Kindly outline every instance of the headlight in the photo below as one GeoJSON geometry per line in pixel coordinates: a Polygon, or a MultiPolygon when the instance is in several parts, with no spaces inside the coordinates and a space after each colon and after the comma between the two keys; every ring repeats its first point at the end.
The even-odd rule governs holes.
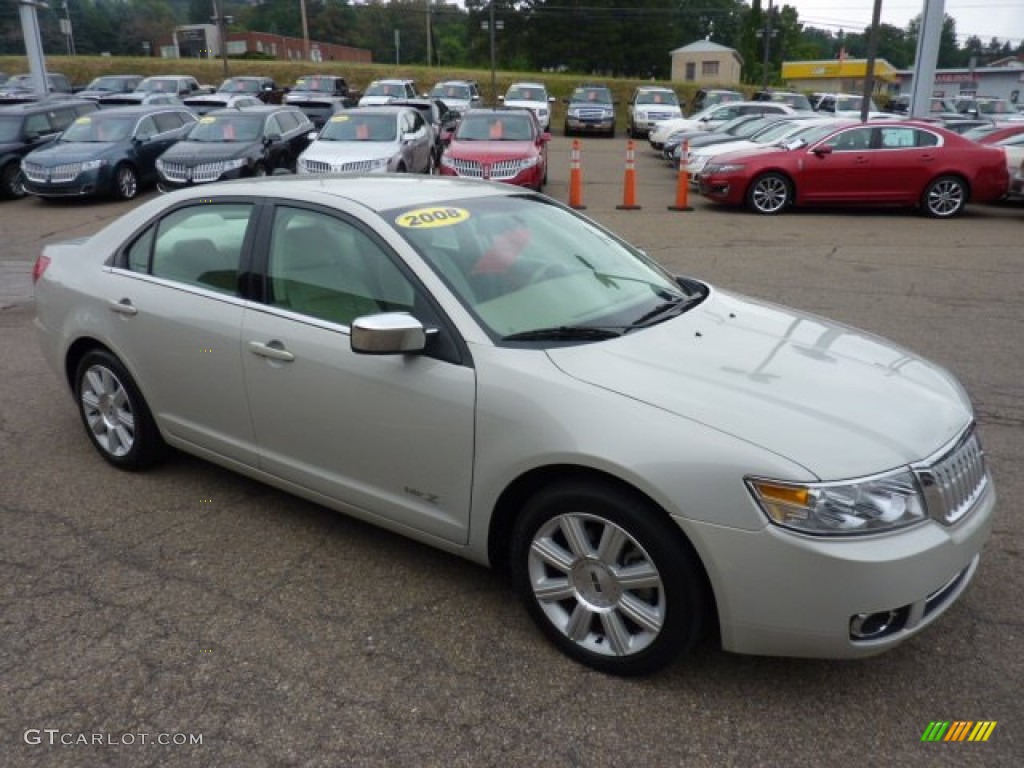
{"type": "Polygon", "coordinates": [[[643,110],[637,110],[635,114],[636,119],[643,120],[647,121],[648,117],[648,113],[643,110]]]}
{"type": "Polygon", "coordinates": [[[534,156],[526,158],[520,160],[520,169],[523,170],[536,166],[539,162],[539,156],[534,156]]]}
{"type": "Polygon", "coordinates": [[[580,112],[579,108],[570,108],[568,111],[568,115],[571,117],[578,117],[580,112]]]}
{"type": "Polygon", "coordinates": [[[451,168],[455,169],[456,165],[453,159],[447,155],[442,155],[440,163],[442,167],[451,168]]]}
{"type": "Polygon", "coordinates": [[[101,167],[106,164],[106,160],[102,159],[97,159],[89,161],[83,162],[81,165],[81,171],[88,171],[95,170],[101,167]]]}
{"type": "Polygon", "coordinates": [[[727,163],[719,164],[707,164],[706,160],[699,165],[703,166],[706,165],[705,170],[706,174],[723,173],[731,173],[743,170],[744,165],[735,163],[731,164],[727,163]]]}
{"type": "Polygon", "coordinates": [[[244,167],[248,164],[248,160],[245,158],[238,158],[236,159],[224,161],[222,164],[223,171],[233,170],[244,167]]]}
{"type": "Polygon", "coordinates": [[[164,159],[160,158],[159,157],[156,161],[156,167],[159,171],[163,171],[165,167],[164,159]]]}
{"type": "Polygon", "coordinates": [[[758,504],[772,522],[780,526],[805,533],[824,535],[843,535],[867,534],[893,530],[919,523],[927,518],[924,502],[915,478],[909,470],[901,470],[890,474],[862,480],[837,483],[798,484],[764,479],[747,478],[747,483],[758,504]]]}
{"type": "Polygon", "coordinates": [[[383,157],[385,158],[374,159],[370,161],[370,169],[375,170],[386,169],[393,158],[383,157]]]}

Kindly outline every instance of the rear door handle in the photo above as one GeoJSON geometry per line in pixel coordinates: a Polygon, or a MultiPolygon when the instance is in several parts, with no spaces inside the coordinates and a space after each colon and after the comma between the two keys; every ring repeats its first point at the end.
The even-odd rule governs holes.
{"type": "Polygon", "coordinates": [[[290,362],[295,359],[293,354],[286,350],[281,342],[273,341],[266,344],[254,341],[250,341],[248,344],[249,351],[256,355],[283,362],[290,362]]]}
{"type": "Polygon", "coordinates": [[[130,299],[126,297],[118,301],[108,301],[108,308],[112,311],[119,314],[129,316],[133,316],[138,313],[138,309],[132,304],[130,299]]]}

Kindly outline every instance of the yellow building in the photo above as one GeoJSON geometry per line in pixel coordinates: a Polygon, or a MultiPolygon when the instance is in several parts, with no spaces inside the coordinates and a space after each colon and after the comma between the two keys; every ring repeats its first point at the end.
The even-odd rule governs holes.
{"type": "MultiPolygon", "coordinates": [[[[792,88],[796,90],[821,92],[862,93],[867,69],[867,59],[840,59],[809,61],[783,62],[781,71],[782,79],[792,88]]],[[[884,59],[876,59],[874,68],[875,92],[887,91],[889,86],[898,83],[897,70],[884,59]]]]}

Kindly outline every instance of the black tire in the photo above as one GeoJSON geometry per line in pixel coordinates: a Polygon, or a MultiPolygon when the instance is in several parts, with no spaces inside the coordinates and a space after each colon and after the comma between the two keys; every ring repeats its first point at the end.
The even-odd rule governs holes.
{"type": "Polygon", "coordinates": [[[23,176],[18,161],[7,163],[0,172],[0,197],[15,199],[20,199],[26,195],[23,183],[23,176]]]}
{"type": "Polygon", "coordinates": [[[969,191],[963,179],[955,176],[943,176],[933,180],[926,188],[922,196],[921,205],[923,211],[927,216],[935,218],[951,218],[961,213],[965,208],[969,198],[969,191]]]}
{"type": "Polygon", "coordinates": [[[612,485],[569,482],[546,488],[528,501],[513,533],[510,552],[512,580],[532,619],[550,640],[571,658],[605,673],[628,676],[652,673],[693,647],[703,632],[707,600],[703,572],[685,538],[648,501],[612,485]],[[606,552],[598,548],[601,542],[615,542],[606,552]],[[630,583],[621,578],[626,569],[632,571],[630,583]]]}
{"type": "Polygon", "coordinates": [[[256,178],[264,177],[268,175],[268,169],[266,165],[262,162],[258,162],[253,168],[252,176],[256,178]]]}
{"type": "Polygon", "coordinates": [[[115,168],[114,173],[114,193],[117,198],[123,200],[130,200],[135,198],[139,194],[140,188],[140,183],[138,174],[135,168],[131,165],[127,163],[122,163],[115,168]]]}
{"type": "Polygon", "coordinates": [[[781,213],[793,203],[793,186],[786,177],[779,173],[769,172],[756,177],[748,189],[746,196],[746,201],[749,208],[756,213],[764,215],[775,215],[781,213]]]}
{"type": "Polygon", "coordinates": [[[141,470],[153,465],[161,456],[165,447],[149,408],[132,377],[117,358],[106,350],[96,349],[85,354],[76,368],[74,382],[75,397],[86,433],[103,458],[116,467],[127,470],[141,470]]]}

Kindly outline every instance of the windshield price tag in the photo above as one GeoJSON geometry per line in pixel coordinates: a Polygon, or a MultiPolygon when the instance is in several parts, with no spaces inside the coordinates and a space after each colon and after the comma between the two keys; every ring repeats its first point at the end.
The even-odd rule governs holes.
{"type": "Polygon", "coordinates": [[[395,220],[397,225],[406,228],[434,228],[454,225],[467,221],[471,214],[467,209],[455,208],[432,207],[413,210],[402,214],[395,220]]]}

